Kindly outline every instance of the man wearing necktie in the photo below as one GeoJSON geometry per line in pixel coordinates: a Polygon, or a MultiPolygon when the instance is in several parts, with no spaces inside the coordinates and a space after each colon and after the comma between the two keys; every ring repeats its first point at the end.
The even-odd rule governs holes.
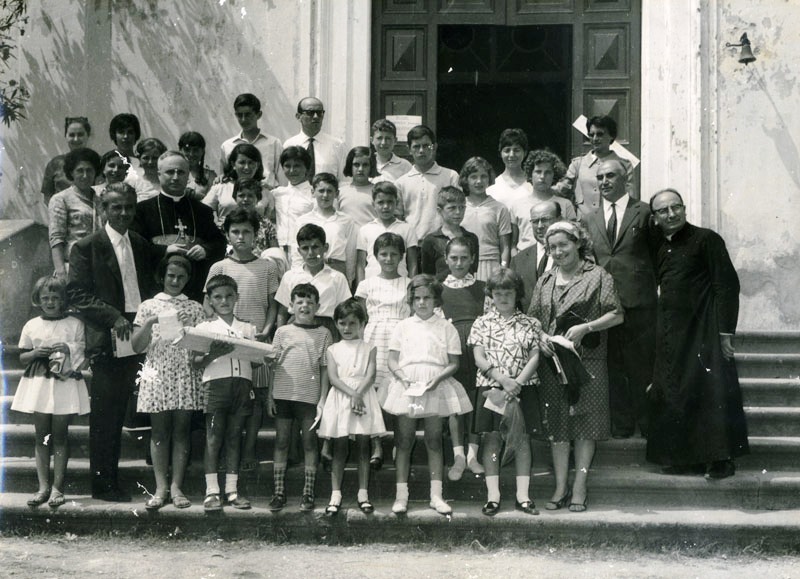
{"type": "Polygon", "coordinates": [[[536,242],[516,254],[511,260],[511,268],[523,279],[524,295],[521,301],[523,312],[527,312],[533,291],[538,280],[544,272],[552,267],[552,259],[546,251],[545,247],[544,236],[549,226],[562,219],[561,206],[556,201],[548,200],[537,203],[530,208],[530,219],[534,237],[536,242]]]}
{"type": "Polygon", "coordinates": [[[323,104],[319,99],[312,97],[306,97],[298,102],[296,116],[301,125],[301,132],[285,141],[283,145],[284,149],[290,146],[300,146],[307,150],[311,158],[308,176],[309,181],[317,174],[324,172],[331,173],[341,180],[346,152],[344,142],[322,131],[323,122],[326,111],[323,104]]]}
{"type": "Polygon", "coordinates": [[[93,498],[124,503],[131,500],[130,493],[119,487],[118,473],[122,428],[127,406],[143,356],[114,357],[111,332],[124,339],[130,337],[132,323],[140,302],[151,297],[158,291],[152,272],[165,251],[154,246],[137,234],[128,230],[136,210],[136,193],[129,184],[120,183],[107,186],[101,201],[101,208],[107,221],[103,228],[77,242],[71,250],[68,291],[71,306],[86,324],[86,358],[92,362],[90,432],[90,463],[93,498]]]}
{"type": "Polygon", "coordinates": [[[611,274],[625,312],[625,323],[608,331],[608,366],[612,435],[616,438],[628,438],[634,434],[637,423],[644,436],[647,429],[645,399],[645,392],[652,379],[652,372],[655,353],[655,329],[657,293],[654,268],[648,242],[651,236],[650,212],[648,204],[632,199],[626,192],[626,167],[617,160],[608,160],[599,164],[597,174],[598,188],[602,197],[599,207],[581,205],[581,219],[590,235],[598,264],[611,274]]]}

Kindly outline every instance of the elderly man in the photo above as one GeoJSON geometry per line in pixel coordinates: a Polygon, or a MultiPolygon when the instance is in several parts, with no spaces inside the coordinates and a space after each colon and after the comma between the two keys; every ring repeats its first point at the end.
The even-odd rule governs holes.
{"type": "Polygon", "coordinates": [[[175,151],[167,151],[158,159],[158,172],[161,189],[159,196],[140,202],[131,229],[157,245],[177,245],[186,256],[194,262],[195,270],[184,292],[190,299],[202,302],[204,284],[211,264],[223,259],[227,243],[225,238],[214,222],[213,210],[199,201],[185,195],[189,174],[189,165],[182,153],[175,151]]]}
{"type": "Polygon", "coordinates": [[[521,301],[523,312],[527,312],[533,291],[539,278],[546,271],[552,267],[552,259],[546,251],[544,236],[548,227],[557,221],[561,220],[561,207],[558,202],[551,200],[546,200],[533,205],[530,210],[530,220],[536,242],[516,254],[511,260],[511,268],[522,278],[524,287],[524,295],[521,301]]]}
{"type": "Polygon", "coordinates": [[[126,183],[108,185],[100,205],[107,222],[103,228],[78,241],[71,250],[68,289],[70,304],[86,324],[86,358],[90,360],[93,374],[91,389],[90,450],[91,489],[93,498],[109,501],[126,502],[131,500],[130,494],[119,487],[118,474],[122,428],[126,409],[143,356],[114,357],[111,335],[112,329],[119,338],[130,338],[131,325],[140,302],[157,293],[153,272],[165,249],[153,246],[140,236],[129,230],[136,209],[136,191],[126,183]]]}
{"type": "Polygon", "coordinates": [[[315,174],[326,172],[331,173],[341,180],[344,161],[347,153],[343,141],[321,131],[325,112],[324,105],[319,99],[312,97],[306,97],[298,102],[296,116],[299,121],[302,129],[300,133],[286,140],[283,145],[284,149],[290,146],[299,146],[304,148],[309,152],[311,159],[311,165],[308,172],[310,181],[315,174]]]}
{"type": "Polygon", "coordinates": [[[612,435],[616,438],[628,438],[634,434],[637,422],[643,435],[647,435],[645,392],[652,378],[655,342],[655,310],[657,298],[655,275],[649,243],[650,211],[646,204],[629,197],[626,191],[626,168],[619,160],[605,160],[597,166],[597,186],[601,196],[601,206],[581,205],[581,218],[593,242],[593,248],[598,264],[611,274],[625,312],[624,323],[608,330],[609,399],[611,414],[612,435]]]}
{"type": "Polygon", "coordinates": [[[724,478],[735,474],[734,458],[749,452],[746,421],[742,405],[742,397],[733,355],[732,336],[736,330],[739,302],[739,281],[722,238],[715,232],[686,223],[684,202],[676,190],[666,189],[657,193],[650,200],[651,211],[661,232],[656,254],[657,274],[659,286],[656,360],[650,394],[651,414],[647,450],[647,460],[662,465],[664,472],[669,474],[702,473],[708,478],[724,478]]]}

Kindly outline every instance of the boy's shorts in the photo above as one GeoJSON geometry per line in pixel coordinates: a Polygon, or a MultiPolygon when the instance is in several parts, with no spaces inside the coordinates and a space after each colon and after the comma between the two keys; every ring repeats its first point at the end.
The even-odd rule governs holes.
{"type": "Polygon", "coordinates": [[[205,394],[205,401],[204,410],[205,414],[223,413],[228,415],[249,416],[253,414],[254,395],[251,381],[240,377],[231,377],[207,381],[203,383],[205,394]]]}
{"type": "Polygon", "coordinates": [[[295,419],[300,421],[309,420],[313,421],[316,416],[316,405],[303,402],[277,399],[275,400],[276,410],[276,417],[286,419],[295,419]]]}

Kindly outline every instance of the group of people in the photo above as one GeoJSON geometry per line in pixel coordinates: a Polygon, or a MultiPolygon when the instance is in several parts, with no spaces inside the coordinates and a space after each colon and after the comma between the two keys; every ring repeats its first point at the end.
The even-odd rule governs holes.
{"type": "Polygon", "coordinates": [[[436,164],[436,134],[426,125],[415,126],[406,136],[411,162],[395,155],[396,127],[384,118],[373,123],[370,144],[346,150],[341,141],[322,132],[324,106],[317,98],[303,98],[296,109],[302,132],[282,143],[258,129],[262,103],[245,93],[233,102],[241,133],[221,144],[222,178],[205,165],[205,141],[198,133],[186,132],[172,151],[156,139],[141,139],[139,120],[127,113],[113,118],[109,132],[116,148],[102,157],[84,146],[91,130],[86,119],[67,118],[65,131],[71,152],[48,163],[42,191],[49,203],[54,274],[35,283],[32,302],[43,312],[22,329],[20,359],[27,367],[11,409],[34,414],[39,487],[28,504],[63,505],[70,417],[90,412],[90,466],[94,499],[130,501],[118,478],[121,432],[130,400],[150,419],[155,490],[145,503],[148,510],[192,505],[182,490],[188,460],[192,413],[204,412],[206,429],[204,510],[251,507],[238,488],[239,472],[257,467],[256,439],[265,413],[275,418],[274,479],[269,509],[279,512],[287,503],[286,472],[293,438],[299,431],[304,467],[300,509],[315,509],[315,483],[319,459],[330,467],[332,492],[325,514],[336,516],[342,504],[342,481],[351,439],[358,448],[358,508],[370,514],[369,473],[384,466],[383,437],[393,431],[396,496],[392,512],[406,513],[411,455],[419,426],[423,429],[430,476],[430,507],[445,515],[453,510],[444,497],[443,431],[449,430],[453,460],[446,477],[458,482],[466,469],[485,478],[487,498],[481,512],[490,517],[500,510],[500,467],[515,460],[515,509],[528,514],[540,513],[529,493],[532,439],[550,441],[555,482],[546,510],[586,511],[589,474],[597,440],[645,435],[648,459],[670,474],[700,474],[712,479],[734,475],[734,458],[749,451],[732,343],[738,312],[738,279],[722,240],[715,232],[688,224],[680,193],[666,188],[642,203],[634,190],[633,166],[610,150],[617,124],[609,117],[593,117],[587,124],[593,151],[565,165],[551,150],[530,150],[522,129],[504,129],[497,149],[505,169],[498,177],[487,159],[470,157],[458,173],[436,164]],[[203,352],[182,348],[177,340],[188,326],[217,336],[203,352]],[[258,361],[237,357],[233,338],[272,344],[258,361]],[[81,373],[88,364],[93,371],[90,397],[81,373]],[[576,473],[568,477],[571,451],[576,473]]]}

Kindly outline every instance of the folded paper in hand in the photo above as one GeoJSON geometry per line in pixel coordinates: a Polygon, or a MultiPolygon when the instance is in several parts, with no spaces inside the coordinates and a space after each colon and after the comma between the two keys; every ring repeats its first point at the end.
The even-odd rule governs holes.
{"type": "Polygon", "coordinates": [[[410,386],[405,390],[404,395],[408,397],[416,397],[423,396],[427,391],[427,382],[412,382],[410,386]]]}
{"type": "Polygon", "coordinates": [[[499,388],[492,388],[485,393],[486,399],[484,403],[485,408],[503,416],[508,402],[503,389],[499,388]]]}
{"type": "Polygon", "coordinates": [[[273,346],[253,340],[244,339],[193,328],[182,328],[182,336],[173,341],[173,345],[189,350],[199,352],[209,352],[212,342],[217,341],[233,345],[235,350],[221,357],[234,358],[262,364],[265,357],[273,357],[273,346]]]}
{"type": "Polygon", "coordinates": [[[127,341],[118,336],[113,328],[110,330],[111,334],[112,348],[114,357],[119,358],[127,357],[137,355],[132,346],[131,336],[129,335],[127,341]]]}

